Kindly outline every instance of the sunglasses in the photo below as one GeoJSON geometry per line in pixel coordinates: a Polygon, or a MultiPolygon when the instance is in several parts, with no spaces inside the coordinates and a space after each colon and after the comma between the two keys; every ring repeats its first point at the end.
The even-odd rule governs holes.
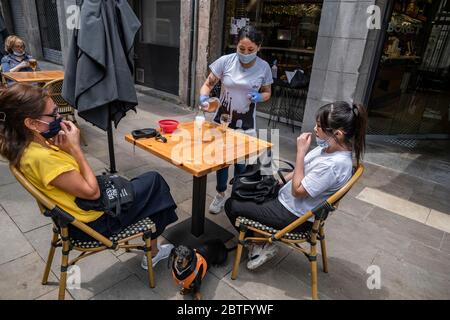
{"type": "Polygon", "coordinates": [[[56,119],[58,118],[60,114],[59,115],[58,109],[56,106],[51,114],[43,114],[39,116],[43,117],[41,116],[54,117],[52,118],[56,119]]]}

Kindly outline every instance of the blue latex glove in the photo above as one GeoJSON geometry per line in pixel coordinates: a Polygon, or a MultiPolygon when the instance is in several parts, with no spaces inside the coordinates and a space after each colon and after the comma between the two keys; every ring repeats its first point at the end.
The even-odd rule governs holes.
{"type": "Polygon", "coordinates": [[[248,98],[249,98],[251,102],[256,103],[263,102],[263,95],[261,93],[255,92],[250,94],[249,93],[248,98]]]}
{"type": "Polygon", "coordinates": [[[201,105],[205,102],[210,98],[208,95],[200,95],[199,100],[200,105],[201,105]]]}

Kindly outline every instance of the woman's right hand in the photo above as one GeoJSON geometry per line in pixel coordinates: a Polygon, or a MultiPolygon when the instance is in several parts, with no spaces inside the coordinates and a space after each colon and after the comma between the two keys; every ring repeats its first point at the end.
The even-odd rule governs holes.
{"type": "Polygon", "coordinates": [[[61,124],[62,131],[55,137],[54,143],[57,147],[66,152],[70,154],[80,151],[80,131],[72,122],[68,121],[63,121],[61,124]]]}
{"type": "Polygon", "coordinates": [[[297,152],[301,153],[304,155],[306,155],[309,150],[311,144],[312,134],[313,133],[302,133],[297,139],[297,152]]]}
{"type": "Polygon", "coordinates": [[[29,62],[24,60],[24,61],[21,62],[17,67],[19,70],[30,67],[30,66],[29,62]]]}
{"type": "Polygon", "coordinates": [[[204,111],[209,112],[209,104],[207,102],[210,97],[208,96],[210,95],[200,95],[199,100],[199,108],[204,111]]]}

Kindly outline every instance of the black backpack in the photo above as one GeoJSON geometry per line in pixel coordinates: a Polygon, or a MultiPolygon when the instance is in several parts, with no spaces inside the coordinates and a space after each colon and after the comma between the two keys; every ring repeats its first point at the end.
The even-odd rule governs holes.
{"type": "Polygon", "coordinates": [[[126,209],[130,207],[134,200],[134,189],[132,183],[125,178],[117,175],[108,174],[104,173],[103,175],[96,176],[99,186],[101,194],[99,199],[95,200],[87,200],[79,198],[76,198],[75,202],[80,209],[88,211],[93,210],[98,211],[102,211],[114,217],[119,217],[122,209],[126,209]]]}

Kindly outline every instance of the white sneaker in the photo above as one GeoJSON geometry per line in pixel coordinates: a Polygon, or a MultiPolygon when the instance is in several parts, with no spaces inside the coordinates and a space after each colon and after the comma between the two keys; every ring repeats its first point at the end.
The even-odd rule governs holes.
{"type": "MultiPolygon", "coordinates": [[[[152,257],[152,264],[153,268],[155,267],[158,262],[165,259],[169,257],[171,251],[174,247],[174,245],[170,244],[166,244],[159,246],[158,247],[159,250],[156,256],[152,257]]],[[[144,254],[142,261],[141,266],[144,270],[148,270],[148,267],[146,255],[144,254]]]]}
{"type": "Polygon", "coordinates": [[[249,254],[249,260],[247,264],[247,268],[250,270],[254,270],[256,269],[274,257],[277,253],[279,249],[276,245],[267,243],[263,244],[265,245],[255,245],[249,254]]]}
{"type": "Polygon", "coordinates": [[[222,210],[224,207],[225,203],[227,199],[226,197],[219,194],[217,194],[210,205],[209,210],[210,213],[215,214],[219,214],[222,210]]]}
{"type": "Polygon", "coordinates": [[[248,259],[249,261],[254,259],[258,256],[259,256],[264,246],[264,242],[263,244],[252,243],[248,249],[248,259]]]}

